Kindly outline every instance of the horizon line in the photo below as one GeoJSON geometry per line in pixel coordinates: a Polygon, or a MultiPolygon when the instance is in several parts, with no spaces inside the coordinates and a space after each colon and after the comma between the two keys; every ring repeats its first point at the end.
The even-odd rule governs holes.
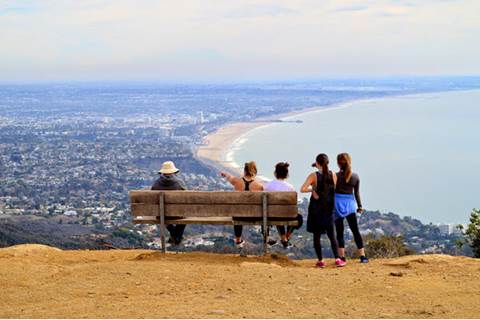
{"type": "Polygon", "coordinates": [[[209,79],[205,80],[193,79],[144,79],[75,79],[33,79],[11,80],[0,80],[0,85],[19,85],[78,84],[142,84],[183,85],[217,85],[221,84],[225,85],[246,84],[278,84],[301,83],[311,83],[325,81],[342,81],[365,80],[397,80],[420,79],[476,79],[480,80],[480,74],[455,74],[427,75],[419,74],[417,75],[365,75],[361,76],[357,75],[348,76],[340,75],[336,76],[314,77],[293,77],[289,78],[283,77],[274,78],[228,79],[209,79]]]}

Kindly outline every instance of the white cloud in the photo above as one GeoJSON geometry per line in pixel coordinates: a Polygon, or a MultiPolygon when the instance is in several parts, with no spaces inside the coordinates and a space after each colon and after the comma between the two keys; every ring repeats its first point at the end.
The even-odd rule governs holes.
{"type": "Polygon", "coordinates": [[[449,74],[480,73],[480,65],[477,58],[480,54],[480,1],[473,0],[443,1],[434,0],[410,1],[380,0],[352,1],[280,0],[276,1],[164,0],[111,0],[44,0],[40,1],[0,1],[0,80],[31,78],[85,79],[92,78],[156,79],[253,78],[298,77],[317,77],[333,75],[449,74]]]}

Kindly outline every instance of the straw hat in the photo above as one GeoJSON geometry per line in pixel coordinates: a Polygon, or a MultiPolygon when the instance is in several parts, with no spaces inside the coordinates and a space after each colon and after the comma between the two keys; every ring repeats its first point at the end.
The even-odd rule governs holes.
{"type": "Polygon", "coordinates": [[[161,168],[159,171],[160,174],[173,174],[179,172],[179,169],[176,168],[174,162],[170,161],[167,161],[163,163],[161,168]]]}

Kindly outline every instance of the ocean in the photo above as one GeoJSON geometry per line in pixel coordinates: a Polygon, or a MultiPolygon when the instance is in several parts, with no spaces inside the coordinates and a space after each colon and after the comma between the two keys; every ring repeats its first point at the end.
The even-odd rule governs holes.
{"type": "Polygon", "coordinates": [[[241,164],[247,161],[256,160],[260,175],[272,179],[275,162],[286,161],[291,164],[289,181],[299,190],[306,176],[313,171],[311,164],[319,152],[329,154],[331,168],[337,170],[336,155],[341,152],[349,152],[353,160],[353,170],[359,174],[361,179],[361,192],[364,209],[395,213],[419,219],[424,222],[443,223],[467,223],[471,209],[480,205],[480,90],[470,90],[412,95],[350,102],[285,118],[289,120],[300,120],[304,123],[274,123],[255,128],[237,139],[226,156],[228,160],[241,164]]]}

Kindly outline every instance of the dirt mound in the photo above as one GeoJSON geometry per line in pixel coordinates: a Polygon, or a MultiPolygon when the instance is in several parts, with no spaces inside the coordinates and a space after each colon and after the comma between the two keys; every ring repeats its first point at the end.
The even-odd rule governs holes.
{"type": "Polygon", "coordinates": [[[274,255],[259,257],[202,253],[162,253],[146,250],[70,251],[29,244],[0,250],[0,318],[143,318],[326,318],[472,318],[480,315],[480,261],[470,258],[439,255],[411,256],[387,260],[373,260],[366,266],[350,259],[345,268],[335,268],[333,260],[328,260],[326,269],[314,268],[315,260],[290,261],[286,256],[274,255]]]}
{"type": "Polygon", "coordinates": [[[384,264],[386,266],[410,268],[420,265],[457,265],[463,263],[467,261],[475,262],[476,260],[471,258],[465,257],[456,257],[448,255],[438,254],[431,254],[433,255],[413,256],[406,256],[394,259],[387,260],[384,264]]]}
{"type": "Polygon", "coordinates": [[[192,252],[188,253],[164,254],[155,250],[155,252],[149,252],[140,254],[132,259],[135,261],[156,261],[160,260],[169,261],[176,261],[191,262],[197,264],[220,264],[224,265],[228,264],[241,265],[256,264],[282,266],[296,266],[296,262],[283,255],[273,254],[265,256],[241,256],[229,254],[199,253],[192,252]]]}
{"type": "Polygon", "coordinates": [[[45,255],[57,253],[63,251],[57,248],[45,245],[35,244],[22,244],[0,249],[0,256],[22,256],[35,254],[40,255],[45,255]]]}

